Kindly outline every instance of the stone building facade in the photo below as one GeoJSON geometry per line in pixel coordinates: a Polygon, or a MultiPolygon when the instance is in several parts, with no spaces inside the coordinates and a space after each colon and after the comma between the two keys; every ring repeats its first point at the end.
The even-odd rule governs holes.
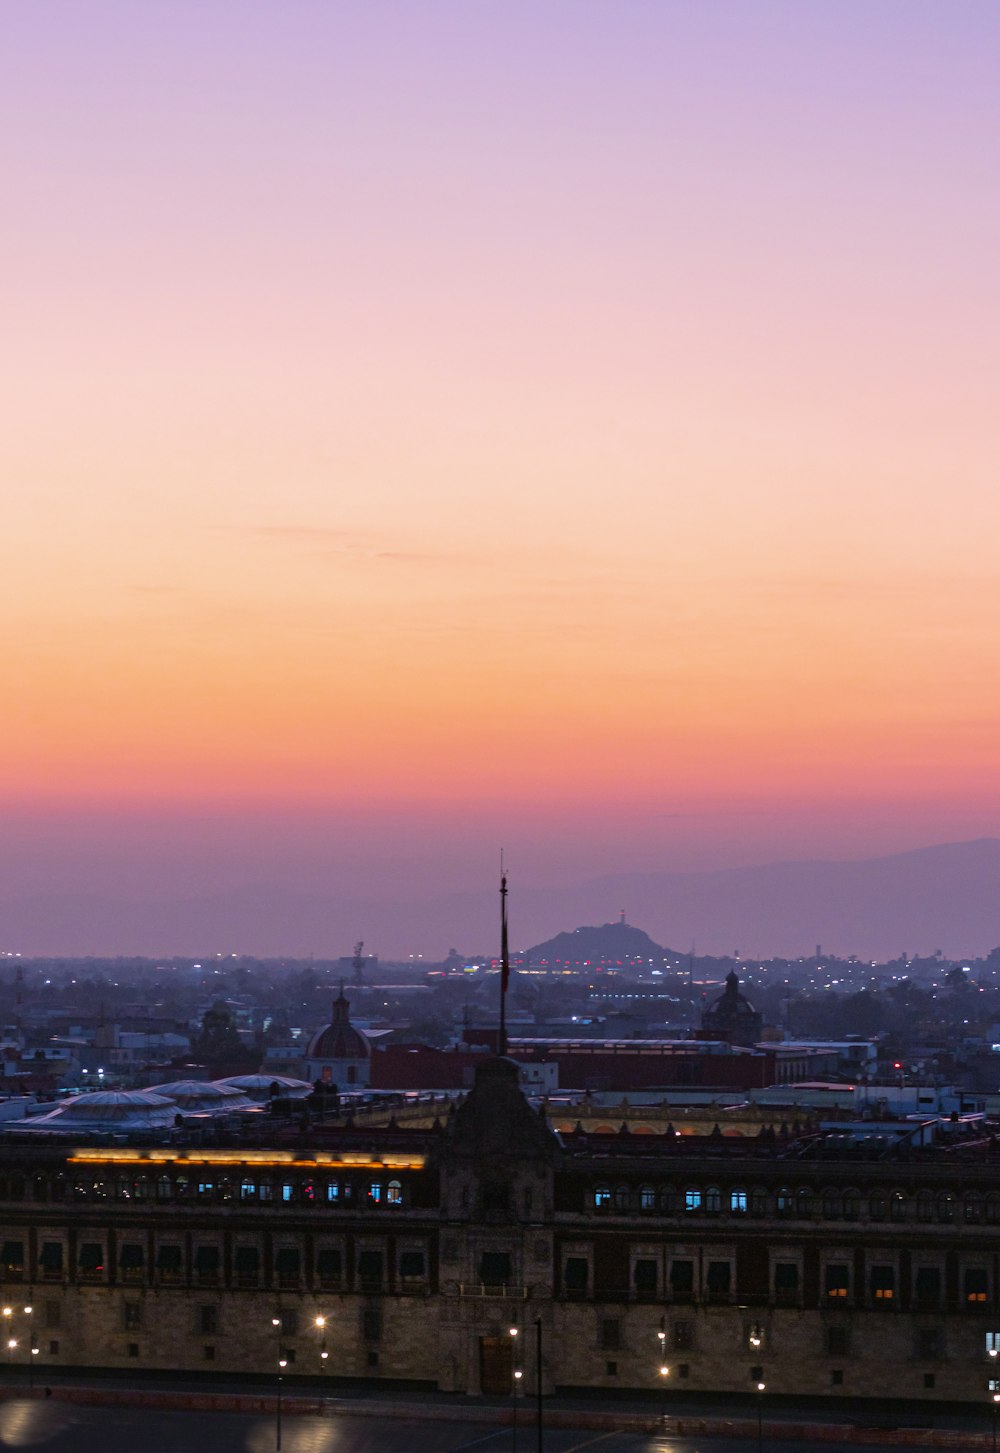
{"type": "Polygon", "coordinates": [[[1000,1354],[1000,1166],[988,1139],[919,1152],[852,1147],[815,1134],[787,1140],[625,1135],[597,1147],[584,1131],[559,1137],[518,1091],[515,1065],[494,1058],[481,1064],[475,1088],[445,1123],[422,1131],[277,1129],[251,1146],[67,1145],[8,1136],[0,1148],[0,1264],[13,1370],[33,1356],[36,1377],[48,1366],[276,1375],[281,1361],[287,1376],[405,1381],[462,1393],[510,1391],[513,1366],[524,1363],[523,1393],[534,1391],[534,1337],[542,1330],[544,1390],[592,1388],[743,1393],[765,1380],[769,1394],[986,1401],[1000,1354]]]}

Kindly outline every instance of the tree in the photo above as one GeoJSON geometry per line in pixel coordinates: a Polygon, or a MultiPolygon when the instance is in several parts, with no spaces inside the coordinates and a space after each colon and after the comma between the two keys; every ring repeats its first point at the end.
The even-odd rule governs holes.
{"type": "Polygon", "coordinates": [[[235,1028],[229,1008],[223,1001],[217,1001],[203,1014],[201,1030],[193,1042],[192,1051],[195,1058],[211,1067],[223,1066],[240,1068],[257,1064],[257,1053],[246,1046],[235,1028]]]}

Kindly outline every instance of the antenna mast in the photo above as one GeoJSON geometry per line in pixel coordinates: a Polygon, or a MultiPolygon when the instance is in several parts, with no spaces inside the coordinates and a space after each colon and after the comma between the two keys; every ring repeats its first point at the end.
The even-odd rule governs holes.
{"type": "Polygon", "coordinates": [[[500,1013],[498,1043],[498,1054],[505,1057],[507,1053],[506,1005],[506,997],[510,972],[508,941],[507,902],[507,881],[501,850],[501,881],[500,888],[501,910],[501,966],[500,989],[500,1013]]]}

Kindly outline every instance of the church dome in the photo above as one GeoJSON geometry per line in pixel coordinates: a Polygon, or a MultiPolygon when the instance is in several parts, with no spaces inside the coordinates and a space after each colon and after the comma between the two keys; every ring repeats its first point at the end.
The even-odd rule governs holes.
{"type": "Polygon", "coordinates": [[[365,1035],[351,1024],[349,1018],[349,1005],[342,988],[339,997],[333,1002],[331,1023],[314,1034],[306,1051],[306,1058],[310,1060],[331,1060],[336,1061],[371,1058],[371,1047],[365,1035]]]}
{"type": "Polygon", "coordinates": [[[702,1014],[702,1029],[739,1044],[750,1044],[760,1037],[762,1018],[750,1002],[739,990],[739,978],[735,971],[730,971],[725,981],[725,989],[702,1014]]]}

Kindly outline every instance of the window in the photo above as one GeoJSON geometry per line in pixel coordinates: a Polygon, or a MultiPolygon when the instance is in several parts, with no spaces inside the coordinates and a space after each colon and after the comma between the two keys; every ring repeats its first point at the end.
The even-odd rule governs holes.
{"type": "Polygon", "coordinates": [[[907,1203],[906,1198],[901,1192],[894,1192],[890,1199],[889,1208],[890,1220],[897,1223],[905,1221],[907,1217],[907,1203]]]}
{"type": "Polygon", "coordinates": [[[747,1347],[751,1352],[759,1353],[764,1344],[765,1339],[763,1325],[759,1322],[753,1322],[745,1327],[745,1339],[747,1347]]]}
{"type": "Polygon", "coordinates": [[[768,1211],[768,1193],[762,1188],[755,1188],[751,1191],[750,1202],[750,1214],[756,1217],[763,1217],[767,1215],[768,1211]]]}
{"type": "Polygon", "coordinates": [[[220,1252],[217,1246],[198,1246],[195,1251],[195,1268],[197,1279],[201,1284],[208,1284],[217,1282],[219,1277],[220,1261],[220,1252]]]}
{"type": "Polygon", "coordinates": [[[390,1180],[387,1186],[386,1197],[386,1201],[389,1206],[401,1206],[403,1203],[403,1194],[401,1182],[397,1180],[390,1180]]]}
{"type": "Polygon", "coordinates": [[[373,1181],[368,1183],[367,1190],[367,1200],[368,1204],[381,1204],[383,1196],[383,1190],[382,1183],[378,1181],[373,1181]]]}
{"type": "Polygon", "coordinates": [[[797,1299],[799,1288],[799,1265],[794,1262],[776,1262],[774,1268],[774,1287],[776,1299],[780,1301],[792,1302],[797,1299]]]}
{"type": "Polygon", "coordinates": [[[205,1345],[203,1348],[203,1360],[210,1361],[215,1361],[215,1349],[214,1345],[205,1345]]]}
{"type": "Polygon", "coordinates": [[[566,1258],[564,1266],[564,1288],[568,1294],[580,1296],[585,1295],[588,1287],[589,1273],[588,1260],[584,1257],[571,1257],[566,1258]]]}
{"type": "Polygon", "coordinates": [[[512,1279],[511,1258],[508,1252],[487,1251],[482,1253],[480,1260],[479,1279],[484,1286],[499,1287],[510,1286],[512,1279]]]}
{"type": "Polygon", "coordinates": [[[670,1185],[661,1189],[659,1196],[659,1207],[662,1214],[669,1215],[673,1215],[676,1208],[676,1201],[675,1188],[670,1185]]]}
{"type": "Polygon", "coordinates": [[[142,1315],[143,1309],[142,1302],[126,1301],[123,1306],[123,1324],[126,1331],[141,1330],[143,1320],[142,1315]]]}
{"type": "Polygon", "coordinates": [[[925,1373],[923,1377],[923,1384],[924,1388],[929,1390],[934,1389],[936,1381],[935,1374],[931,1373],[925,1373]]]}
{"type": "Polygon", "coordinates": [[[656,1208],[656,1196],[655,1187],[648,1185],[643,1185],[640,1189],[640,1210],[644,1212],[653,1212],[656,1208]]]}
{"type": "Polygon", "coordinates": [[[730,1214],[745,1215],[748,1211],[748,1193],[744,1190],[734,1190],[730,1192],[729,1202],[730,1214]]]}
{"type": "Polygon", "coordinates": [[[732,1268],[729,1261],[709,1261],[707,1267],[706,1284],[709,1297],[714,1300],[727,1299],[731,1291],[732,1268]]]}
{"type": "Polygon", "coordinates": [[[845,1300],[849,1295],[850,1267],[844,1263],[829,1263],[824,1269],[824,1295],[826,1300],[845,1300]]]}
{"type": "Polygon", "coordinates": [[[694,1262],[689,1260],[675,1260],[671,1263],[670,1272],[670,1287],[672,1296],[677,1300],[689,1300],[693,1297],[694,1289],[694,1262]]]}
{"type": "Polygon", "coordinates": [[[400,1253],[400,1275],[404,1280],[411,1279],[424,1279],[426,1275],[426,1262],[425,1253],[421,1250],[408,1250],[400,1253]]]}
{"type": "Polygon", "coordinates": [[[706,1214],[713,1215],[718,1215],[721,1210],[721,1192],[719,1187],[715,1186],[709,1186],[705,1193],[705,1198],[704,1207],[706,1214]]]}
{"type": "Polygon", "coordinates": [[[887,1216],[887,1197],[882,1193],[875,1193],[870,1197],[869,1204],[869,1215],[871,1220],[879,1222],[884,1221],[887,1216]]]}
{"type": "Polygon", "coordinates": [[[856,1191],[851,1190],[844,1193],[843,1204],[843,1216],[845,1220],[852,1221],[858,1220],[860,1215],[861,1199],[860,1194],[856,1191]]]}
{"type": "Polygon", "coordinates": [[[832,1189],[826,1189],[822,1192],[821,1205],[823,1218],[828,1220],[837,1219],[841,1216],[843,1203],[840,1194],[832,1189]]]}
{"type": "Polygon", "coordinates": [[[272,1182],[268,1179],[261,1179],[258,1183],[257,1193],[258,1199],[261,1203],[272,1203],[274,1196],[274,1188],[272,1182]]]}
{"type": "Polygon", "coordinates": [[[295,1198],[295,1183],[290,1181],[283,1181],[280,1186],[280,1197],[283,1204],[290,1204],[294,1202],[295,1198]]]}
{"type": "Polygon", "coordinates": [[[342,1254],[339,1248],[322,1248],[317,1253],[316,1269],[321,1287],[329,1287],[339,1285],[342,1279],[342,1254]]]}
{"type": "Polygon", "coordinates": [[[684,1208],[685,1212],[690,1213],[699,1212],[702,1207],[702,1194],[699,1188],[687,1188],[684,1192],[684,1208]]]}
{"type": "Polygon", "coordinates": [[[633,1264],[633,1284],[637,1298],[641,1300],[651,1300],[656,1298],[658,1286],[658,1264],[656,1260],[647,1258],[639,1258],[633,1264]]]}
{"type": "Polygon", "coordinates": [[[216,1335],[218,1331],[218,1308],[214,1305],[203,1305],[198,1308],[198,1329],[201,1335],[216,1335]]]}
{"type": "Polygon", "coordinates": [[[812,1191],[808,1188],[802,1188],[797,1192],[796,1201],[796,1209],[798,1217],[808,1219],[813,1215],[814,1207],[814,1199],[812,1191]]]}
{"type": "Polygon", "coordinates": [[[996,1353],[1000,1353],[1000,1332],[994,1331],[985,1333],[985,1350],[987,1354],[996,1353]]]}
{"type": "Polygon", "coordinates": [[[131,1243],[126,1243],[121,1246],[119,1261],[124,1281],[141,1281],[143,1273],[144,1261],[144,1249],[141,1244],[131,1243]]]}
{"type": "Polygon", "coordinates": [[[624,1211],[629,1209],[630,1196],[628,1187],[624,1185],[620,1185],[615,1188],[614,1195],[614,1205],[616,1210],[624,1211]]]}
{"type": "Polygon", "coordinates": [[[363,1290],[381,1289],[384,1277],[384,1256],[381,1250],[368,1248],[359,1251],[357,1264],[358,1274],[363,1290]]]}
{"type": "Polygon", "coordinates": [[[182,1251],[179,1245],[164,1244],[159,1247],[157,1255],[157,1269],[164,1280],[175,1280],[179,1278],[182,1272],[182,1251]]]}
{"type": "Polygon", "coordinates": [[[616,1376],[618,1371],[618,1366],[617,1361],[612,1360],[608,1360],[605,1365],[606,1371],[606,1376],[616,1376]]]}
{"type": "Polygon", "coordinates": [[[793,1193],[786,1187],[782,1187],[775,1194],[775,1212],[777,1216],[787,1217],[794,1214],[795,1203],[793,1193]]]}
{"type": "MultiPolygon", "coordinates": [[[[366,1365],[370,1368],[377,1368],[379,1365],[379,1352],[370,1349],[366,1354],[366,1365]]],[[[352,1066],[350,1073],[354,1073],[352,1066]]]]}
{"type": "Polygon", "coordinates": [[[140,1354],[139,1344],[133,1342],[128,1344],[127,1353],[129,1358],[138,1358],[140,1354]]]}
{"type": "Polygon", "coordinates": [[[877,1303],[885,1303],[893,1300],[895,1272],[891,1265],[877,1264],[870,1267],[869,1286],[873,1300],[877,1303]]]}
{"type": "Polygon", "coordinates": [[[335,1204],[339,1203],[341,1191],[340,1183],[337,1179],[327,1180],[326,1187],[326,1198],[328,1203],[335,1204]]]}
{"type": "Polygon", "coordinates": [[[914,1296],[918,1308],[936,1308],[940,1305],[941,1297],[941,1270],[937,1267],[924,1267],[917,1267],[914,1283],[914,1296]]]}
{"type": "Polygon", "coordinates": [[[80,1248],[78,1260],[78,1268],[81,1275],[88,1277],[96,1277],[102,1275],[104,1270],[104,1259],[103,1248],[100,1243],[83,1243],[80,1248]]]}
{"type": "Polygon", "coordinates": [[[928,1191],[918,1191],[915,1203],[917,1221],[924,1223],[932,1222],[934,1213],[934,1198],[932,1193],[928,1191]]]}
{"type": "Polygon", "coordinates": [[[609,1187],[603,1185],[596,1188],[594,1194],[594,1201],[595,1209],[600,1210],[606,1210],[610,1208],[611,1202],[611,1192],[609,1187]]]}
{"type": "Polygon", "coordinates": [[[989,1279],[987,1270],[979,1268],[969,1268],[964,1271],[963,1286],[964,1299],[967,1304],[978,1305],[985,1305],[989,1298],[989,1279]]]}
{"type": "Polygon", "coordinates": [[[382,1338],[382,1305],[379,1300],[365,1302],[362,1311],[362,1335],[364,1340],[368,1342],[380,1342],[382,1338]]]}
{"type": "Polygon", "coordinates": [[[844,1381],[844,1374],[842,1369],[831,1370],[831,1386],[842,1386],[844,1381]]]}
{"type": "Polygon", "coordinates": [[[695,1330],[694,1323],[685,1321],[675,1321],[672,1328],[672,1344],[675,1351],[689,1351],[694,1349],[695,1341],[695,1330]]]}
{"type": "Polygon", "coordinates": [[[943,1350],[941,1329],[937,1328],[922,1328],[917,1330],[916,1343],[916,1356],[921,1360],[940,1360],[943,1350]]]}
{"type": "Polygon", "coordinates": [[[252,1246],[239,1246],[235,1248],[234,1259],[234,1268],[237,1284],[243,1286],[256,1286],[259,1280],[260,1262],[259,1248],[252,1246]]]}
{"type": "Polygon", "coordinates": [[[937,1200],[937,1220],[942,1223],[949,1223],[954,1220],[955,1212],[955,1197],[949,1193],[939,1193],[937,1200]]]}
{"type": "Polygon", "coordinates": [[[275,1253],[275,1270],[279,1286],[285,1287],[293,1287],[298,1286],[300,1279],[300,1253],[297,1247],[281,1247],[275,1253]]]}
{"type": "Polygon", "coordinates": [[[849,1354],[850,1347],[849,1328],[842,1326],[827,1326],[825,1330],[825,1350],[827,1355],[834,1356],[845,1356],[849,1354]]]}
{"type": "Polygon", "coordinates": [[[24,1245],[22,1241],[9,1240],[3,1243],[2,1258],[3,1267],[8,1277],[13,1277],[20,1279],[23,1273],[24,1263],[24,1245]]]}
{"type": "Polygon", "coordinates": [[[173,1195],[173,1188],[171,1180],[169,1176],[162,1176],[157,1178],[156,1183],[156,1196],[158,1201],[163,1202],[171,1200],[173,1195]]]}
{"type": "Polygon", "coordinates": [[[254,1202],[256,1198],[257,1187],[255,1181],[251,1179],[242,1179],[239,1188],[239,1198],[241,1202],[254,1202]]]}
{"type": "Polygon", "coordinates": [[[621,1346],[621,1321],[616,1318],[603,1318],[600,1325],[600,1341],[601,1349],[607,1351],[618,1351],[621,1346]]]}
{"type": "Polygon", "coordinates": [[[59,1355],[60,1344],[58,1340],[50,1340],[49,1345],[49,1355],[54,1356],[59,1355]]]}

